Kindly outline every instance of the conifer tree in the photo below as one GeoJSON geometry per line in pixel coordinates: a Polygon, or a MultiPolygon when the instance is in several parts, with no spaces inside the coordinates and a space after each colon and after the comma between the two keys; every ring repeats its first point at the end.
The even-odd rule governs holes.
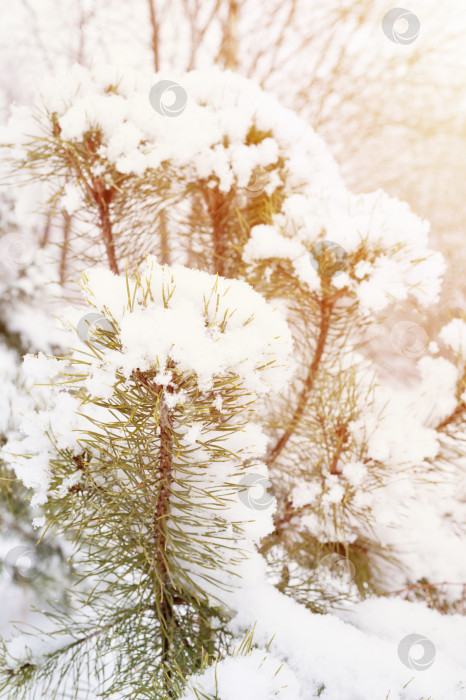
{"type": "MultiPolygon", "coordinates": [[[[233,74],[214,70],[147,77],[99,68],[92,72],[76,67],[63,85],[44,89],[40,111],[15,116],[12,141],[17,172],[41,179],[49,189],[46,209],[72,216],[65,238],[67,279],[80,276],[87,308],[77,302],[62,315],[70,333],[69,347],[53,357],[26,357],[23,371],[35,385],[36,409],[2,451],[43,510],[44,528],[57,528],[73,545],[79,573],[72,612],[56,607],[53,640],[36,635],[29,651],[19,643],[3,646],[3,688],[13,697],[26,697],[31,688],[57,698],[72,690],[101,697],[225,698],[228,681],[239,670],[238,689],[262,684],[259,697],[338,698],[340,683],[325,666],[339,637],[349,697],[375,697],[375,692],[399,692],[408,679],[387,657],[388,641],[369,638],[337,618],[316,616],[345,600],[386,593],[397,566],[409,584],[412,576],[385,508],[397,502],[400,481],[409,504],[421,493],[427,507],[440,520],[444,514],[433,506],[430,483],[454,472],[445,450],[457,439],[446,431],[463,421],[462,323],[445,328],[443,338],[457,353],[457,362],[427,356],[419,363],[423,377],[416,400],[442,390],[444,399],[434,416],[427,416],[382,384],[364,348],[368,330],[393,303],[433,304],[438,296],[444,264],[440,255],[428,249],[428,224],[382,192],[356,196],[347,192],[336,165],[313,130],[253,84],[233,74]],[[351,653],[357,643],[380,650],[369,671],[362,657],[355,666],[351,653]]],[[[402,697],[418,699],[428,686],[419,679],[402,697]]],[[[451,697],[460,697],[457,677],[449,679],[451,697]]],[[[400,350],[407,353],[413,342],[402,336],[400,350]]],[[[408,514],[395,525],[411,527],[408,514]]]]}

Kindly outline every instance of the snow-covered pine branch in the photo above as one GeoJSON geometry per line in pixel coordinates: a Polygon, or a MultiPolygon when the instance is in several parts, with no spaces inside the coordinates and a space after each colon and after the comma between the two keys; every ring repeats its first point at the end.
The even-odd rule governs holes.
{"type": "MultiPolygon", "coordinates": [[[[118,630],[120,657],[132,656],[126,672],[115,674],[106,693],[162,692],[179,677],[205,669],[206,688],[212,689],[211,660],[256,623],[255,644],[264,651],[273,636],[272,658],[286,661],[302,698],[375,697],[378,692],[409,699],[445,691],[460,698],[458,656],[442,635],[436,670],[411,683],[395,651],[401,637],[420,625],[435,637],[438,618],[421,608],[376,597],[349,608],[356,620],[352,627],[350,612],[315,617],[335,603],[435,580],[442,556],[450,581],[461,580],[461,537],[464,510],[458,488],[463,457],[464,366],[461,357],[447,356],[454,326],[443,332],[445,357],[437,357],[434,343],[415,367],[420,379],[411,387],[386,386],[364,347],[364,337],[395,304],[431,305],[437,301],[444,265],[441,255],[429,249],[429,226],[404,204],[380,192],[355,196],[348,192],[331,157],[315,131],[248,80],[221,70],[150,76],[99,67],[91,71],[80,66],[42,90],[42,108],[16,111],[5,136],[21,171],[39,178],[47,192],[47,209],[73,217],[61,243],[60,276],[62,280],[105,261],[108,271],[90,269],[83,285],[102,329],[88,337],[88,351],[63,354],[63,359],[25,359],[29,382],[54,385],[37,389],[38,411],[25,417],[3,453],[16,453],[15,471],[34,492],[34,505],[43,504],[48,523],[59,526],[82,545],[83,566],[104,579],[81,621],[67,670],[79,668],[81,649],[97,649],[109,630],[118,630]],[[267,484],[268,472],[275,496],[264,510],[245,507],[238,482],[267,484]],[[175,118],[149,100],[152,89],[167,79],[175,80],[181,103],[175,118]],[[288,332],[273,330],[279,316],[264,300],[283,313],[293,336],[294,375],[283,382],[283,370],[270,362],[290,346],[288,332]],[[200,318],[211,318],[218,289],[235,299],[235,313],[202,325],[200,318]],[[155,678],[147,661],[147,648],[154,649],[160,662],[157,691],[145,683],[155,678]],[[150,280],[144,260],[146,252],[173,266],[162,268],[149,256],[150,280]],[[119,601],[120,617],[109,609],[106,594],[119,601]],[[61,372],[69,385],[66,390],[56,376],[61,372]],[[160,634],[154,636],[154,618],[160,621],[160,634]],[[98,629],[89,621],[98,609],[98,629]],[[126,287],[125,260],[132,280],[126,287]],[[128,576],[114,579],[114,568],[128,576]],[[381,625],[367,623],[372,613],[381,625]]],[[[71,319],[81,337],[86,308],[77,306],[71,319]]],[[[238,665],[251,678],[252,667],[237,658],[233,664],[218,661],[218,670],[238,665]]],[[[32,675],[42,672],[32,664],[21,670],[32,675]]],[[[54,651],[44,677],[60,652],[54,651]]]]}
{"type": "MultiPolygon", "coordinates": [[[[98,601],[108,601],[108,609],[100,611],[108,626],[113,614],[112,592],[137,612],[152,610],[152,623],[143,614],[146,633],[151,628],[153,661],[142,675],[162,682],[165,669],[188,671],[199,651],[193,640],[186,645],[187,637],[201,635],[205,647],[212,635],[212,609],[220,604],[221,616],[229,611],[224,592],[241,586],[241,563],[257,550],[255,546],[272,527],[271,511],[256,520],[240,494],[247,490],[248,474],[267,476],[262,459],[268,442],[260,427],[252,423],[251,412],[257,396],[282,387],[289,379],[292,366],[287,361],[292,345],[291,335],[281,315],[246,283],[180,267],[161,267],[149,256],[145,266],[124,278],[103,269],[90,270],[84,277],[87,299],[103,317],[89,329],[88,343],[62,359],[27,358],[26,369],[37,383],[38,412],[23,415],[21,426],[24,438],[10,441],[6,450],[25,484],[34,488],[47,520],[88,552],[87,566],[98,578],[98,601]],[[188,632],[184,621],[188,615],[192,617],[188,632]]],[[[61,658],[56,654],[49,658],[48,673],[61,658]]],[[[114,626],[120,616],[120,609],[114,609],[114,626]]],[[[22,684],[21,666],[15,677],[22,684]]]]}

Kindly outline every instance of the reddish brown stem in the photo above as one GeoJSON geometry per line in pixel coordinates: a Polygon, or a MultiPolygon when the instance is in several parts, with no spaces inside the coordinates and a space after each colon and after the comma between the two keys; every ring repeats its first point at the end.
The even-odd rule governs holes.
{"type": "Polygon", "coordinates": [[[159,70],[159,29],[156,14],[155,4],[155,0],[148,0],[149,5],[150,21],[151,26],[152,30],[152,35],[151,46],[153,55],[154,67],[156,74],[159,70]]]}
{"type": "Polygon", "coordinates": [[[414,590],[426,588],[436,588],[440,586],[461,586],[466,589],[466,582],[441,582],[439,583],[434,583],[414,584],[398,590],[384,593],[380,594],[385,596],[396,595],[409,591],[414,590]]]}
{"type": "MultiPolygon", "coordinates": [[[[267,461],[268,468],[274,464],[293,434],[303,415],[313,388],[326,343],[330,326],[330,321],[333,308],[337,300],[347,292],[346,288],[342,289],[330,296],[328,295],[329,283],[324,277],[322,283],[323,296],[320,304],[321,314],[318,337],[313,359],[299,397],[297,405],[288,427],[269,454],[267,461]]],[[[260,550],[263,554],[271,546],[274,540],[291,518],[304,510],[308,506],[303,506],[299,508],[294,507],[291,499],[286,499],[284,515],[275,520],[274,530],[262,542],[260,550]]],[[[331,465],[331,469],[336,470],[335,458],[331,465]]],[[[342,437],[340,448],[345,441],[342,437]]]]}
{"type": "Polygon", "coordinates": [[[318,338],[313,360],[311,364],[301,392],[299,396],[298,402],[288,427],[268,455],[267,463],[269,467],[273,465],[287,444],[294,432],[302,417],[308,402],[317,374],[325,346],[330,325],[330,319],[333,306],[325,296],[321,302],[321,315],[318,338]]]}
{"type": "Polygon", "coordinates": [[[69,237],[71,229],[72,216],[65,211],[63,214],[64,219],[63,234],[63,244],[61,249],[60,266],[59,275],[60,279],[60,283],[63,284],[65,280],[66,274],[66,267],[67,257],[69,242],[69,237]]]}
{"type": "Polygon", "coordinates": [[[214,265],[213,272],[218,274],[224,276],[226,272],[226,266],[228,254],[227,239],[228,202],[225,196],[216,188],[205,188],[203,192],[203,196],[206,203],[208,212],[212,222],[212,237],[213,243],[214,265]]]}
{"type": "MultiPolygon", "coordinates": [[[[103,241],[106,251],[108,263],[111,271],[118,275],[119,273],[115,250],[109,209],[109,205],[112,198],[113,192],[106,189],[103,181],[97,177],[91,177],[92,188],[70,149],[65,147],[65,153],[70,166],[75,173],[79,181],[82,182],[88,194],[96,204],[98,209],[103,241]]],[[[59,136],[61,130],[58,124],[55,124],[54,129],[55,135],[59,136]]],[[[87,144],[92,153],[92,145],[87,144]]]]}
{"type": "Polygon", "coordinates": [[[160,445],[159,458],[159,471],[160,489],[154,519],[156,530],[157,554],[157,561],[158,569],[162,574],[162,580],[167,581],[167,572],[166,561],[164,555],[166,548],[167,541],[166,534],[166,520],[169,514],[170,496],[170,489],[173,478],[172,472],[173,439],[172,435],[169,411],[164,401],[162,399],[159,411],[160,445]]]}
{"type": "Polygon", "coordinates": [[[443,430],[450,425],[456,421],[457,419],[462,417],[465,411],[466,406],[462,401],[450,415],[437,425],[436,430],[438,431],[443,430]]]}
{"type": "Polygon", "coordinates": [[[108,205],[105,201],[99,200],[98,203],[99,216],[101,225],[102,236],[106,251],[109,267],[112,272],[118,275],[119,271],[116,256],[113,238],[112,227],[108,206],[108,205]]]}
{"type": "MultiPolygon", "coordinates": [[[[171,630],[175,621],[172,603],[167,596],[165,588],[169,583],[169,576],[166,558],[167,537],[166,524],[170,508],[171,484],[173,480],[172,466],[173,444],[173,438],[171,428],[171,421],[169,409],[162,398],[159,404],[159,422],[160,438],[159,461],[159,479],[160,487],[154,519],[156,554],[156,564],[162,584],[160,592],[160,603],[159,612],[162,629],[162,662],[166,667],[168,676],[171,676],[170,663],[172,652],[172,645],[171,630]]],[[[167,697],[173,697],[170,689],[166,686],[167,697]]]]}
{"type": "Polygon", "coordinates": [[[53,212],[49,211],[46,216],[46,219],[44,228],[43,233],[40,240],[40,244],[39,244],[41,248],[45,246],[48,243],[49,239],[50,232],[52,220],[52,213],[53,212]]]}
{"type": "Polygon", "coordinates": [[[170,253],[168,233],[167,224],[167,218],[165,210],[161,210],[159,214],[159,221],[160,243],[160,260],[162,264],[170,264],[170,253]]]}
{"type": "Polygon", "coordinates": [[[347,427],[344,425],[335,428],[335,433],[338,437],[338,442],[337,447],[329,467],[329,474],[338,474],[337,466],[342,452],[347,441],[349,436],[347,427]]]}
{"type": "Polygon", "coordinates": [[[237,0],[229,0],[228,9],[228,16],[225,23],[223,31],[223,40],[219,55],[219,62],[223,62],[225,68],[233,70],[238,70],[238,34],[237,30],[238,20],[238,11],[239,9],[237,0]]]}

